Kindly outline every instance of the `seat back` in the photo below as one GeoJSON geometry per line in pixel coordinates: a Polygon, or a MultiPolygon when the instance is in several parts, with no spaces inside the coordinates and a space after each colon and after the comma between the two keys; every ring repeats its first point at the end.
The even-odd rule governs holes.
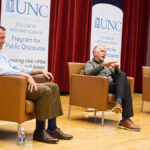
{"type": "Polygon", "coordinates": [[[148,66],[143,66],[142,69],[142,100],[145,101],[150,101],[150,94],[149,90],[150,80],[150,67],[148,66]]]}
{"type": "Polygon", "coordinates": [[[148,76],[150,77],[150,67],[148,66],[143,66],[142,69],[142,73],[143,77],[148,76]]]}
{"type": "Polygon", "coordinates": [[[68,66],[69,80],[69,85],[71,88],[71,75],[76,74],[80,74],[80,71],[84,69],[85,65],[85,63],[80,63],[72,62],[68,62],[68,66]]]}

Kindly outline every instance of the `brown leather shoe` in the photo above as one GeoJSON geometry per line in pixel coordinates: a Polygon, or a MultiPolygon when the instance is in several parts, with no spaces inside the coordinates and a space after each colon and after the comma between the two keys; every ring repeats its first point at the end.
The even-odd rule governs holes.
{"type": "Polygon", "coordinates": [[[52,136],[59,139],[69,140],[69,139],[73,138],[73,136],[68,134],[64,134],[58,127],[57,129],[53,131],[49,130],[46,131],[52,136]]]}
{"type": "Polygon", "coordinates": [[[118,103],[120,102],[115,102],[115,106],[112,108],[112,112],[117,113],[115,114],[122,113],[122,104],[118,103]]]}
{"type": "Polygon", "coordinates": [[[141,128],[137,126],[129,119],[125,121],[120,121],[118,128],[119,127],[120,128],[129,130],[134,131],[138,131],[138,133],[141,129],[141,128]]]}
{"type": "Polygon", "coordinates": [[[53,143],[54,144],[58,142],[59,140],[58,139],[53,137],[50,135],[44,130],[45,131],[40,132],[34,131],[33,136],[33,140],[42,142],[47,143],[53,143]]]}

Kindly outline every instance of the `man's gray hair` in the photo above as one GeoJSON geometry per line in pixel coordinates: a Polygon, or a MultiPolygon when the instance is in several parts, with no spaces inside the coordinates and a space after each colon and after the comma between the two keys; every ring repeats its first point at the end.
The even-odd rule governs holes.
{"type": "Polygon", "coordinates": [[[95,51],[96,51],[96,52],[100,50],[98,49],[103,49],[104,48],[105,50],[105,46],[101,45],[96,45],[93,49],[93,56],[95,51]]]}

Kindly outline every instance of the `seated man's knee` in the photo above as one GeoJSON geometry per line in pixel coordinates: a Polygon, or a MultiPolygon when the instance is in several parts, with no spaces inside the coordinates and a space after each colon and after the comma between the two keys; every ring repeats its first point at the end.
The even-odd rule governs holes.
{"type": "Polygon", "coordinates": [[[42,95],[43,96],[45,96],[43,97],[48,96],[52,94],[52,90],[49,88],[45,86],[42,88],[42,93],[41,91],[42,95]]]}
{"type": "Polygon", "coordinates": [[[51,88],[58,91],[59,89],[59,88],[58,84],[51,82],[51,88]]]}

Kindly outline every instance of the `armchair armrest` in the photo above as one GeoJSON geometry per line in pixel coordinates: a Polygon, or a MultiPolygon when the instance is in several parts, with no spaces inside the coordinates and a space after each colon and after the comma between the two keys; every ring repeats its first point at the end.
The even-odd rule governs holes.
{"type": "Polygon", "coordinates": [[[17,116],[21,117],[22,112],[25,112],[25,108],[26,92],[26,83],[27,83],[25,78],[24,77],[16,76],[0,76],[0,118],[2,119],[4,118],[5,120],[5,116],[9,116],[9,118],[14,118],[12,117],[17,116]]]}
{"type": "Polygon", "coordinates": [[[132,77],[127,77],[127,82],[129,83],[131,91],[131,94],[135,93],[134,92],[134,78],[132,77]]]}
{"type": "Polygon", "coordinates": [[[145,101],[150,101],[150,93],[149,95],[150,91],[149,89],[150,81],[150,76],[144,76],[143,79],[142,92],[142,99],[145,101]]]}
{"type": "Polygon", "coordinates": [[[150,78],[150,66],[142,66],[142,70],[143,78],[145,76],[149,76],[150,78]]]}
{"type": "Polygon", "coordinates": [[[70,99],[70,104],[71,104],[84,107],[90,107],[98,109],[103,109],[107,103],[107,96],[108,92],[109,80],[107,77],[99,76],[92,76],[84,75],[74,74],[71,76],[70,99]],[[87,102],[87,99],[89,99],[91,100],[87,102]],[[81,96],[76,96],[79,95],[81,96]]]}

